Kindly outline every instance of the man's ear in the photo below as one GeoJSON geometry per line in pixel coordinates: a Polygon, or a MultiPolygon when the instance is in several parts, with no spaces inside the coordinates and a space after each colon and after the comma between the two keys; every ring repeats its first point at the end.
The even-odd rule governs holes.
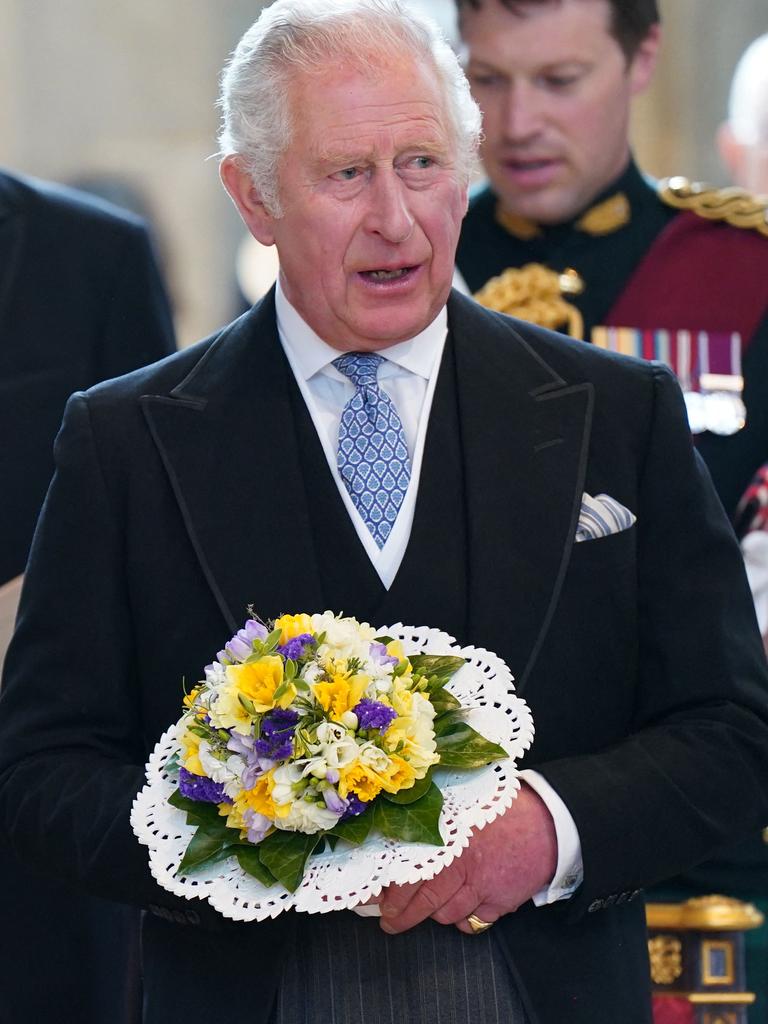
{"type": "Polygon", "coordinates": [[[727,170],[730,179],[734,184],[743,185],[744,177],[744,146],[738,142],[728,122],[724,122],[719,125],[716,138],[718,151],[722,162],[727,170]]]}
{"type": "Polygon", "coordinates": [[[657,23],[652,25],[647,34],[639,45],[629,65],[628,71],[630,80],[631,92],[634,96],[644,91],[649,85],[656,67],[661,43],[661,26],[657,23]]]}
{"type": "Polygon", "coordinates": [[[222,160],[219,169],[220,178],[226,190],[235,204],[242,218],[252,235],[264,245],[274,245],[274,218],[265,207],[249,173],[242,167],[237,156],[229,155],[222,160]]]}

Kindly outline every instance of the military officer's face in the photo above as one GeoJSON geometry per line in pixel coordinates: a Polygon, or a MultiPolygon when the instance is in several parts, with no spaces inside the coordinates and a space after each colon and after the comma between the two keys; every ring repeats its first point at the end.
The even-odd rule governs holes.
{"type": "Polygon", "coordinates": [[[630,62],[610,31],[611,10],[607,0],[566,0],[528,5],[515,14],[496,0],[484,0],[481,10],[462,9],[462,35],[468,51],[467,70],[473,93],[483,112],[484,141],[481,153],[488,177],[507,210],[545,224],[561,223],[580,213],[595,196],[622,172],[629,159],[628,129],[630,98],[646,86],[652,73],[658,46],[658,33],[654,28],[630,62]]]}

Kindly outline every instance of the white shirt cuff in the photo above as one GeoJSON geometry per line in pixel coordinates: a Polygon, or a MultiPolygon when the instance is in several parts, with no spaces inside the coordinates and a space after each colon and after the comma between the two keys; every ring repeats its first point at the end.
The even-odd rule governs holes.
{"type": "Polygon", "coordinates": [[[574,821],[566,805],[554,789],[538,772],[528,769],[520,772],[520,779],[528,784],[545,803],[554,821],[558,850],[558,856],[555,874],[549,885],[534,895],[532,899],[536,906],[543,906],[570,897],[582,882],[583,876],[583,866],[579,834],[574,821]]]}

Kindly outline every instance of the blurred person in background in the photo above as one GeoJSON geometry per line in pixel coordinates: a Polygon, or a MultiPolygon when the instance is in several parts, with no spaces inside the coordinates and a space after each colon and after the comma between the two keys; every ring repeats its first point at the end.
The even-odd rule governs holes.
{"type": "Polygon", "coordinates": [[[717,139],[720,155],[734,184],[752,192],[768,196],[768,32],[753,41],[744,52],[737,65],[731,83],[727,121],[721,125],[717,139]]]}
{"type": "MultiPolygon", "coordinates": [[[[68,395],[161,358],[176,348],[169,306],[145,225],[134,215],[72,189],[0,171],[0,494],[0,585],[22,574],[35,525],[54,466],[53,446],[68,395]]],[[[76,1024],[128,1024],[139,1016],[138,916],[134,910],[65,889],[17,864],[0,836],[0,919],[5,923],[5,951],[0,960],[0,1021],[4,1024],[66,1020],[76,1024]]]]}
{"type": "MultiPolygon", "coordinates": [[[[635,164],[629,142],[630,104],[652,79],[661,39],[657,0],[456,0],[470,86],[483,112],[482,160],[489,181],[472,195],[458,246],[457,265],[470,291],[484,304],[632,354],[670,362],[687,394],[697,448],[706,462],[726,511],[732,518],[752,475],[768,458],[768,230],[765,203],[746,195],[733,202],[726,191],[693,184],[680,177],[654,183],[635,164]],[[718,375],[711,390],[693,387],[693,377],[707,363],[718,375]],[[743,373],[743,397],[737,390],[743,373]]],[[[759,835],[648,895],[649,900],[681,899],[714,891],[747,900],[768,911],[768,847],[759,835]]],[[[738,72],[730,129],[741,142],[756,138],[758,83],[766,90],[768,63],[764,41],[738,72]]],[[[765,927],[748,935],[748,983],[759,990],[762,1013],[768,996],[768,938],[765,927]]]]}
{"type": "Polygon", "coordinates": [[[661,40],[657,0],[457,0],[469,80],[483,113],[484,141],[480,152],[489,182],[472,196],[457,252],[458,268],[470,290],[482,303],[619,350],[668,362],[677,373],[687,397],[698,449],[706,462],[726,511],[731,517],[754,472],[768,457],[768,403],[764,399],[768,370],[768,234],[764,205],[754,202],[748,216],[718,191],[676,177],[654,183],[633,162],[628,133],[632,99],[650,84],[661,40]],[[501,283],[488,281],[512,270],[501,283]],[[740,334],[741,346],[732,345],[734,332],[740,334]]]}

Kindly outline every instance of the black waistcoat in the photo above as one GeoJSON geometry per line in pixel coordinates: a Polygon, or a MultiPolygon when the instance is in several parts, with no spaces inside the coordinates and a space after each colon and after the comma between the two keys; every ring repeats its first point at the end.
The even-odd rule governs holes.
{"type": "Polygon", "coordinates": [[[328,609],[350,615],[378,626],[399,622],[415,626],[427,625],[440,628],[466,644],[467,622],[467,536],[463,462],[453,348],[449,337],[438,376],[426,440],[411,534],[400,568],[389,590],[385,589],[358,538],[326,461],[324,451],[298,388],[292,388],[292,404],[311,529],[325,605],[323,609],[301,609],[312,612],[328,609]]]}

